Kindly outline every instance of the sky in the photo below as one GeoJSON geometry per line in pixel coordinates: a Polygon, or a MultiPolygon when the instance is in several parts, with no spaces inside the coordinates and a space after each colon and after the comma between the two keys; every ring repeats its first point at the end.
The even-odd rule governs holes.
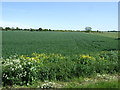
{"type": "Polygon", "coordinates": [[[9,26],[10,27],[30,28],[41,28],[46,29],[63,30],[83,30],[88,26],[92,27],[92,30],[108,31],[113,30],[118,30],[118,3],[116,2],[2,2],[2,22],[0,22],[3,27],[9,26]]]}

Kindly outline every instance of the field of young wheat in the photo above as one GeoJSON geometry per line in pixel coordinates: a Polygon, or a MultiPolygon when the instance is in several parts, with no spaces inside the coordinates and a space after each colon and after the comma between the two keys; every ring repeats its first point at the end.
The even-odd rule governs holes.
{"type": "Polygon", "coordinates": [[[2,75],[3,79],[3,86],[8,85],[31,85],[35,82],[37,81],[41,81],[43,82],[47,80],[52,81],[50,80],[61,81],[66,81],[73,78],[86,77],[93,76],[91,75],[98,74],[116,74],[119,72],[118,61],[118,50],[119,52],[118,45],[118,33],[112,33],[108,32],[100,33],[95,33],[73,32],[35,32],[9,31],[5,31],[1,34],[3,35],[2,50],[2,67],[3,71],[2,75]]]}
{"type": "Polygon", "coordinates": [[[79,54],[83,54],[94,53],[101,51],[107,51],[114,50],[118,49],[118,42],[117,38],[118,34],[116,33],[105,33],[99,34],[76,32],[17,32],[7,31],[2,33],[3,37],[2,46],[3,44],[2,52],[3,58],[4,56],[6,57],[14,54],[25,55],[29,55],[35,52],[38,53],[51,53],[67,55],[79,54]]]}

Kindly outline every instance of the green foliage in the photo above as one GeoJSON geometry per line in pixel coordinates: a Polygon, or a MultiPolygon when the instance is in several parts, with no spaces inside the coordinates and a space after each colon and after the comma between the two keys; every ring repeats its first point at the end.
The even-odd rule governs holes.
{"type": "Polygon", "coordinates": [[[10,85],[8,84],[15,85],[30,85],[35,82],[39,80],[41,81],[50,80],[54,80],[65,81],[71,78],[84,76],[84,77],[92,75],[98,73],[109,73],[111,74],[118,73],[118,51],[114,51],[118,49],[118,43],[117,34],[115,33],[95,33],[71,32],[43,32],[45,31],[39,32],[34,32],[10,31],[4,32],[4,30],[2,34],[3,36],[3,40],[2,45],[3,43],[2,52],[3,58],[2,62],[3,72],[2,74],[3,78],[3,85],[10,85]],[[18,55],[13,55],[16,53],[18,55]],[[37,53],[32,53],[35,52],[37,53]]]}
{"type": "Polygon", "coordinates": [[[38,80],[42,81],[49,80],[54,80],[65,81],[74,77],[87,76],[94,75],[92,74],[98,73],[102,73],[100,74],[107,73],[117,73],[118,71],[118,64],[117,66],[118,56],[117,58],[118,52],[116,51],[114,51],[109,52],[102,52],[98,54],[94,55],[89,55],[85,54],[79,55],[67,56],[59,54],[47,54],[43,53],[39,54],[38,53],[34,53],[31,55],[25,55],[17,56],[17,55],[9,57],[10,58],[4,59],[2,60],[3,74],[2,72],[3,80],[4,85],[12,84],[23,85],[28,85],[38,80]]]}
{"type": "Polygon", "coordinates": [[[11,30],[11,28],[9,27],[5,27],[6,32],[7,30],[11,30]]]}
{"type": "Polygon", "coordinates": [[[42,31],[42,28],[39,28],[38,31],[42,31]]]}
{"type": "Polygon", "coordinates": [[[91,32],[92,30],[92,28],[90,27],[85,27],[86,32],[91,32]]]}

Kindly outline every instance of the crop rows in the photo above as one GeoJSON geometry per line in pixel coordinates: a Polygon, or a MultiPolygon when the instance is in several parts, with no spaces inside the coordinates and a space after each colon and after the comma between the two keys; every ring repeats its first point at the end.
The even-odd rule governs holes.
{"type": "Polygon", "coordinates": [[[3,32],[3,40],[2,44],[3,46],[2,51],[3,49],[2,53],[4,57],[8,57],[8,56],[16,54],[21,55],[29,55],[33,53],[33,52],[42,53],[56,53],[65,55],[80,54],[87,54],[92,52],[92,53],[101,51],[114,50],[118,49],[118,40],[115,39],[117,38],[109,37],[105,37],[103,32],[103,35],[91,34],[87,33],[69,32],[28,32],[6,31],[8,32],[3,32]]]}

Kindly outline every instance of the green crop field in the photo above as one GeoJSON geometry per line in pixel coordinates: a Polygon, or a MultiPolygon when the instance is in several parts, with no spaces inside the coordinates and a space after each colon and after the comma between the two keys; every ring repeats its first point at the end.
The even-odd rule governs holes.
{"type": "Polygon", "coordinates": [[[101,33],[93,32],[95,33],[75,32],[53,32],[55,31],[48,32],[50,31],[42,32],[44,31],[39,32],[19,31],[3,31],[2,34],[2,67],[2,74],[3,86],[22,87],[29,87],[50,88],[54,88],[58,87],[62,88],[69,87],[67,88],[87,87],[89,88],[90,86],[95,87],[109,88],[110,87],[116,88],[118,85],[117,78],[116,80],[118,72],[119,74],[118,57],[119,53],[118,42],[119,41],[117,32],[105,32],[101,33]],[[88,85],[86,85],[90,79],[92,83],[93,82],[95,82],[92,80],[99,81],[88,85]],[[97,78],[93,79],[95,75],[97,78]],[[84,87],[81,83],[85,84],[84,87]],[[113,77],[109,76],[113,75],[113,77]],[[77,78],[74,80],[72,79],[77,78]],[[71,81],[71,83],[68,82],[71,81]],[[91,77],[92,79],[89,78],[91,77]],[[101,81],[102,78],[102,83],[101,81]],[[52,82],[54,81],[55,83],[52,82]]]}
{"type": "Polygon", "coordinates": [[[18,31],[11,32],[13,31],[2,32],[3,40],[2,44],[3,46],[3,56],[7,56],[11,55],[16,54],[22,55],[31,54],[35,52],[40,53],[57,53],[66,55],[77,54],[94,53],[94,52],[115,50],[118,49],[118,44],[117,35],[118,37],[117,33],[107,33],[107,32],[99,34],[97,33],[91,33],[73,32],[22,32],[18,31]]]}
{"type": "Polygon", "coordinates": [[[42,2],[18,2],[20,3],[14,2],[3,2],[2,5],[2,21],[0,25],[0,35],[1,39],[0,46],[0,79],[0,89],[5,90],[24,89],[51,89],[62,88],[60,89],[69,88],[99,88],[104,88],[108,89],[111,88],[116,89],[120,89],[119,85],[120,85],[118,78],[120,77],[120,64],[119,60],[120,56],[120,50],[119,46],[120,40],[120,32],[117,27],[119,27],[117,22],[118,16],[118,11],[120,11],[120,3],[114,2],[102,3],[104,2],[42,2]]]}

